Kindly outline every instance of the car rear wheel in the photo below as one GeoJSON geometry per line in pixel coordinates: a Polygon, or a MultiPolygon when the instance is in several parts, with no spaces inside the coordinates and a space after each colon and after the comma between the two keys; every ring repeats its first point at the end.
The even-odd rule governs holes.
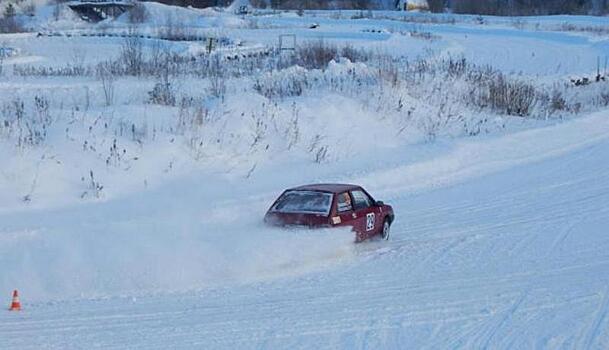
{"type": "Polygon", "coordinates": [[[391,224],[389,219],[385,219],[382,227],[381,234],[381,238],[384,240],[389,240],[390,232],[390,228],[391,224]]]}

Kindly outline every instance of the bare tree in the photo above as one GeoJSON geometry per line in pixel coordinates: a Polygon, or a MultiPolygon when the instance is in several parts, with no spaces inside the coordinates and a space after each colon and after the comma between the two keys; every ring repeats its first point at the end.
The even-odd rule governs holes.
{"type": "Polygon", "coordinates": [[[121,48],[121,53],[120,57],[125,69],[126,74],[135,76],[139,76],[142,71],[144,63],[143,47],[143,43],[141,38],[137,35],[136,31],[130,27],[129,34],[125,39],[121,48]]]}
{"type": "Polygon", "coordinates": [[[111,67],[111,63],[106,62],[98,65],[97,70],[97,74],[102,83],[102,87],[104,94],[104,101],[106,106],[112,105],[114,101],[114,92],[115,90],[114,85],[116,78],[113,73],[111,67]]]}

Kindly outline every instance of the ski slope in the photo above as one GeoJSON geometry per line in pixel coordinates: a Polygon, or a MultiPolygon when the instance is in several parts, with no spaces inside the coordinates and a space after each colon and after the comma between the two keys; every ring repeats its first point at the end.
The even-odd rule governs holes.
{"type": "MultiPolygon", "coordinates": [[[[434,157],[441,164],[474,156],[477,173],[460,176],[475,165],[463,161],[445,174],[456,180],[428,186],[429,177],[440,167],[436,164],[408,178],[412,188],[390,190],[395,184],[369,181],[373,193],[381,191],[396,210],[397,217],[391,242],[374,241],[356,245],[334,240],[332,231],[307,242],[300,236],[298,250],[263,235],[245,243],[264,254],[265,263],[256,262],[246,248],[235,241],[238,254],[223,262],[242,269],[254,265],[276,268],[276,276],[259,281],[245,279],[175,292],[112,294],[102,297],[28,302],[28,288],[22,290],[23,313],[0,313],[0,348],[38,349],[43,348],[157,349],[174,348],[283,348],[287,349],[380,348],[400,349],[409,348],[549,348],[606,349],[609,345],[609,237],[606,233],[609,217],[609,120],[601,113],[563,124],[489,139],[469,139],[451,147],[453,154],[434,157]],[[294,267],[309,259],[316,260],[329,252],[318,250],[330,246],[335,255],[306,272],[294,267]],[[550,134],[556,144],[531,159],[525,151],[544,144],[550,134]],[[287,252],[301,252],[300,260],[276,260],[287,252]],[[505,166],[496,167],[504,157],[509,159],[505,166]]],[[[135,222],[140,235],[156,237],[143,222],[159,223],[175,215],[195,216],[199,212],[163,214],[163,220],[147,200],[133,199],[130,219],[105,215],[112,205],[96,205],[47,213],[2,217],[3,227],[23,230],[37,222],[39,226],[80,228],[94,230],[135,222]],[[74,222],[60,227],[62,216],[83,218],[87,224],[74,222]],[[111,222],[101,223],[91,218],[97,216],[111,222]]],[[[226,200],[216,212],[246,206],[256,208],[268,197],[269,184],[261,181],[242,204],[226,200]]],[[[176,234],[176,246],[166,246],[166,255],[179,259],[184,253],[182,243],[193,243],[176,234]]],[[[211,270],[192,256],[187,252],[183,264],[211,270]]],[[[14,248],[37,237],[14,236],[14,248]]],[[[241,239],[254,232],[224,232],[241,239]]],[[[134,254],[131,266],[147,256],[134,254]]],[[[81,232],[73,240],[85,240],[89,233],[81,232]]],[[[281,234],[294,237],[302,233],[285,232],[281,234]]],[[[75,277],[64,269],[64,279],[75,277]]],[[[408,176],[412,171],[402,170],[401,176],[408,176]]],[[[162,263],[176,269],[169,260],[162,263]]],[[[73,283],[82,283],[80,275],[73,283]]],[[[387,174],[397,171],[388,167],[387,174]]]]}

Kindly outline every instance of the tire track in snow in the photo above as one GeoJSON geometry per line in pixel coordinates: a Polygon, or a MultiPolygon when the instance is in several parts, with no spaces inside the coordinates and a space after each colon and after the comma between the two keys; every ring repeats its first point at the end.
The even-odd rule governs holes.
{"type": "Polygon", "coordinates": [[[553,256],[556,251],[560,248],[565,241],[573,231],[577,225],[586,220],[589,216],[585,216],[585,217],[577,220],[573,223],[559,235],[558,236],[551,245],[549,251],[548,249],[547,257],[549,258],[553,256]]]}
{"type": "Polygon", "coordinates": [[[480,348],[485,349],[489,348],[491,342],[496,335],[499,330],[508,322],[512,319],[514,315],[520,306],[526,298],[529,292],[525,291],[513,302],[509,309],[505,311],[496,324],[491,326],[489,333],[486,339],[483,344],[480,348]]]}
{"type": "Polygon", "coordinates": [[[458,248],[464,244],[468,241],[467,237],[461,238],[454,239],[449,243],[434,254],[430,254],[412,269],[409,272],[408,278],[412,279],[416,277],[431,263],[437,262],[441,260],[445,256],[452,251],[458,248]]]}
{"type": "Polygon", "coordinates": [[[582,349],[592,349],[595,340],[601,335],[601,331],[602,325],[607,316],[609,312],[609,285],[603,293],[601,299],[598,312],[597,312],[585,338],[585,342],[582,349]]]}

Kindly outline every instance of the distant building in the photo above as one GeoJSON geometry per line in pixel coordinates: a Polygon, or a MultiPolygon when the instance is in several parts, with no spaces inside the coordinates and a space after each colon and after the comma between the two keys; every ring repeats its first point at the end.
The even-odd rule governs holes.
{"type": "Polygon", "coordinates": [[[427,10],[429,9],[428,4],[426,0],[400,0],[396,1],[396,8],[399,10],[404,11],[423,10],[427,10]]]}

